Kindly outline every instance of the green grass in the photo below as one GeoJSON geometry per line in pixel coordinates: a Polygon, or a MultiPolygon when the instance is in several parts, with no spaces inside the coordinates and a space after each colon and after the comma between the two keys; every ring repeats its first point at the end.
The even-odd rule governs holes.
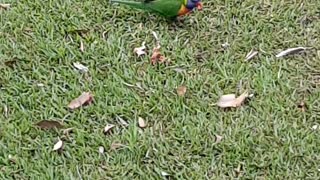
{"type": "Polygon", "coordinates": [[[0,179],[162,179],[161,171],[170,174],[169,179],[303,179],[317,179],[320,175],[320,146],[319,130],[312,130],[311,126],[320,124],[320,0],[298,1],[254,1],[212,0],[204,2],[205,8],[203,12],[196,12],[185,18],[183,26],[170,23],[160,17],[129,9],[125,6],[111,5],[107,1],[53,0],[44,1],[40,0],[28,1],[4,0],[12,4],[11,9],[0,12],[0,179]],[[145,40],[150,50],[156,45],[152,31],[159,35],[164,55],[171,60],[171,64],[151,66],[149,55],[137,58],[132,50],[145,40]],[[241,93],[247,89],[256,95],[241,108],[224,110],[213,105],[222,94],[241,93]],[[43,131],[34,127],[34,123],[44,120],[62,120],[67,127],[74,127],[74,132],[65,137],[60,130],[43,131]],[[94,104],[71,112],[67,109],[68,103],[85,91],[91,91],[94,95],[94,104]],[[278,59],[274,55],[284,49],[297,46],[306,46],[315,48],[306,53],[278,59]],[[88,75],[80,74],[71,64],[78,61],[90,68],[88,75]],[[52,152],[53,147],[59,136],[66,142],[62,153],[52,152]],[[249,62],[244,62],[244,57],[253,47],[260,51],[260,55],[249,62]],[[188,88],[185,98],[177,96],[176,87],[185,84],[188,88]],[[104,135],[102,131],[108,122],[117,126],[110,135],[104,135]],[[142,117],[148,122],[148,128],[141,130],[137,125],[137,117],[142,117]],[[113,141],[126,145],[120,149],[109,150],[113,141]],[[302,113],[297,106],[303,100],[308,109],[302,113]],[[129,127],[123,127],[117,117],[121,117],[129,123],[129,127]],[[215,135],[223,135],[223,141],[215,144],[215,135]],[[104,146],[106,150],[104,155],[99,154],[98,146],[104,146]],[[227,41],[231,46],[224,50],[221,45],[227,41]],[[81,40],[86,50],[82,53],[79,48],[81,40]],[[139,83],[142,88],[130,87],[126,83],[134,85],[139,83]],[[9,155],[13,156],[15,162],[10,161],[9,155]],[[45,87],[38,87],[37,83],[42,83],[45,87]],[[5,106],[9,110],[6,117],[5,106]],[[239,166],[240,174],[235,171],[239,166]]]}

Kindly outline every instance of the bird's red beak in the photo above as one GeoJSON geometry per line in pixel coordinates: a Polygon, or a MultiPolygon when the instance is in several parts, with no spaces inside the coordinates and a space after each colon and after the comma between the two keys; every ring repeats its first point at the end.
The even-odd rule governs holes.
{"type": "Polygon", "coordinates": [[[197,8],[198,10],[202,10],[203,9],[203,5],[200,1],[198,4],[197,2],[197,8]]]}

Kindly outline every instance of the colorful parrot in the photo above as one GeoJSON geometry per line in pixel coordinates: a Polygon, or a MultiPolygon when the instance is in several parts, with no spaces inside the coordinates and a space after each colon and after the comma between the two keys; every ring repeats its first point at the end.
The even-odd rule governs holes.
{"type": "Polygon", "coordinates": [[[197,10],[202,10],[202,5],[201,0],[111,0],[112,3],[116,3],[125,4],[134,8],[136,8],[148,11],[153,13],[157,13],[167,18],[171,18],[173,19],[179,16],[182,16],[187,14],[193,10],[195,8],[199,9],[197,10]]]}

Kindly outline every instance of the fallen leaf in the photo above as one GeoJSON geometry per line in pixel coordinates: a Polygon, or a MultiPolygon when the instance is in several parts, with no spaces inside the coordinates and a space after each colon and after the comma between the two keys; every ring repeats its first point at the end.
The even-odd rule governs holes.
{"type": "Polygon", "coordinates": [[[83,52],[84,52],[84,45],[82,41],[80,41],[80,51],[83,52]]]}
{"type": "Polygon", "coordinates": [[[160,39],[158,37],[157,33],[154,31],[152,31],[152,33],[157,43],[157,47],[161,48],[160,47],[160,39]]]}
{"type": "Polygon", "coordinates": [[[309,47],[297,47],[295,48],[290,48],[281,52],[276,55],[277,59],[278,58],[285,56],[299,53],[308,49],[312,49],[309,47]]]}
{"type": "Polygon", "coordinates": [[[317,130],[318,129],[318,125],[313,125],[312,128],[312,130],[317,130]]]}
{"type": "Polygon", "coordinates": [[[82,106],[91,104],[93,100],[93,97],[91,93],[89,92],[83,92],[80,96],[70,102],[68,106],[71,110],[73,110],[82,106]]]}
{"type": "Polygon", "coordinates": [[[67,135],[73,131],[73,128],[66,128],[68,129],[64,129],[63,132],[64,135],[67,135]]]}
{"type": "Polygon", "coordinates": [[[104,133],[108,133],[111,129],[115,127],[115,125],[111,124],[107,124],[109,125],[106,125],[104,129],[104,133]]]}
{"type": "Polygon", "coordinates": [[[178,68],[174,68],[173,70],[179,73],[181,73],[185,71],[185,69],[177,67],[178,68]]]}
{"type": "Polygon", "coordinates": [[[187,88],[186,86],[180,86],[177,88],[177,92],[178,96],[184,96],[186,94],[187,88]]]}
{"type": "Polygon", "coordinates": [[[51,129],[58,128],[56,129],[63,128],[63,126],[60,122],[51,120],[43,120],[35,124],[37,126],[42,129],[47,129],[45,130],[51,129]]]}
{"type": "Polygon", "coordinates": [[[79,71],[83,73],[88,72],[89,68],[88,70],[88,67],[85,66],[78,62],[74,62],[76,63],[73,63],[74,67],[79,70],[79,71]]]}
{"type": "Polygon", "coordinates": [[[138,120],[138,124],[140,128],[143,128],[147,127],[147,124],[146,124],[144,119],[141,117],[139,117],[138,120]]]}
{"type": "Polygon", "coordinates": [[[59,141],[54,145],[53,150],[54,151],[60,150],[63,146],[63,141],[59,139],[59,141]]]}
{"type": "Polygon", "coordinates": [[[11,4],[6,4],[0,3],[0,10],[1,8],[6,10],[10,8],[11,4]]]}
{"type": "Polygon", "coordinates": [[[104,147],[100,146],[99,149],[99,153],[103,154],[104,152],[104,147]]]}
{"type": "Polygon", "coordinates": [[[146,49],[145,42],[143,42],[141,47],[135,48],[134,47],[134,51],[138,56],[138,57],[142,55],[146,54],[145,49],[146,49]]]}
{"type": "Polygon", "coordinates": [[[14,157],[10,154],[8,155],[8,159],[10,162],[15,164],[16,162],[16,158],[14,157]]]}
{"type": "Polygon", "coordinates": [[[8,118],[9,110],[7,106],[8,105],[4,105],[3,110],[4,108],[3,113],[5,118],[8,118]]]}
{"type": "Polygon", "coordinates": [[[42,83],[38,83],[37,86],[40,87],[44,87],[44,84],[42,83]]]}
{"type": "Polygon", "coordinates": [[[117,116],[117,118],[123,126],[128,126],[129,125],[124,119],[119,116],[117,116]]]}
{"type": "Polygon", "coordinates": [[[154,65],[158,63],[159,61],[159,63],[163,63],[167,60],[166,59],[161,53],[160,50],[160,46],[158,46],[154,48],[152,54],[151,59],[151,63],[154,65]]]}
{"type": "Polygon", "coordinates": [[[258,51],[254,51],[253,48],[246,56],[246,61],[248,61],[254,58],[258,53],[258,51]]]}
{"type": "Polygon", "coordinates": [[[171,174],[166,173],[168,172],[161,171],[161,175],[164,176],[169,176],[171,174]]]}
{"type": "Polygon", "coordinates": [[[125,145],[123,145],[123,144],[115,142],[113,142],[110,147],[111,150],[115,150],[125,145]]]}
{"type": "Polygon", "coordinates": [[[235,94],[229,94],[221,96],[217,103],[218,106],[222,108],[233,107],[237,107],[241,106],[244,101],[249,95],[247,91],[245,92],[238,97],[236,98],[235,94]]]}
{"type": "Polygon", "coordinates": [[[8,60],[10,61],[5,61],[4,64],[9,67],[12,68],[17,64],[17,60],[8,60]]]}
{"type": "Polygon", "coordinates": [[[298,106],[298,107],[301,112],[305,112],[307,108],[305,102],[303,102],[303,101],[299,103],[298,106]]]}
{"type": "Polygon", "coordinates": [[[217,144],[221,142],[223,138],[223,137],[219,135],[214,135],[216,136],[215,143],[217,144]]]}
{"type": "Polygon", "coordinates": [[[222,47],[226,49],[231,45],[227,42],[226,42],[222,44],[222,47]]]}

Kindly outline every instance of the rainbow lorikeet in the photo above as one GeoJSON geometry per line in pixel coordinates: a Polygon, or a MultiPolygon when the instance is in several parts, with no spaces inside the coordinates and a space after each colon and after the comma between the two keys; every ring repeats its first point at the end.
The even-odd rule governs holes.
{"type": "Polygon", "coordinates": [[[157,13],[167,18],[176,18],[176,17],[185,15],[192,11],[195,7],[199,10],[203,9],[202,8],[202,5],[201,0],[111,0],[111,2],[116,3],[125,4],[134,8],[145,10],[150,12],[157,13]]]}

